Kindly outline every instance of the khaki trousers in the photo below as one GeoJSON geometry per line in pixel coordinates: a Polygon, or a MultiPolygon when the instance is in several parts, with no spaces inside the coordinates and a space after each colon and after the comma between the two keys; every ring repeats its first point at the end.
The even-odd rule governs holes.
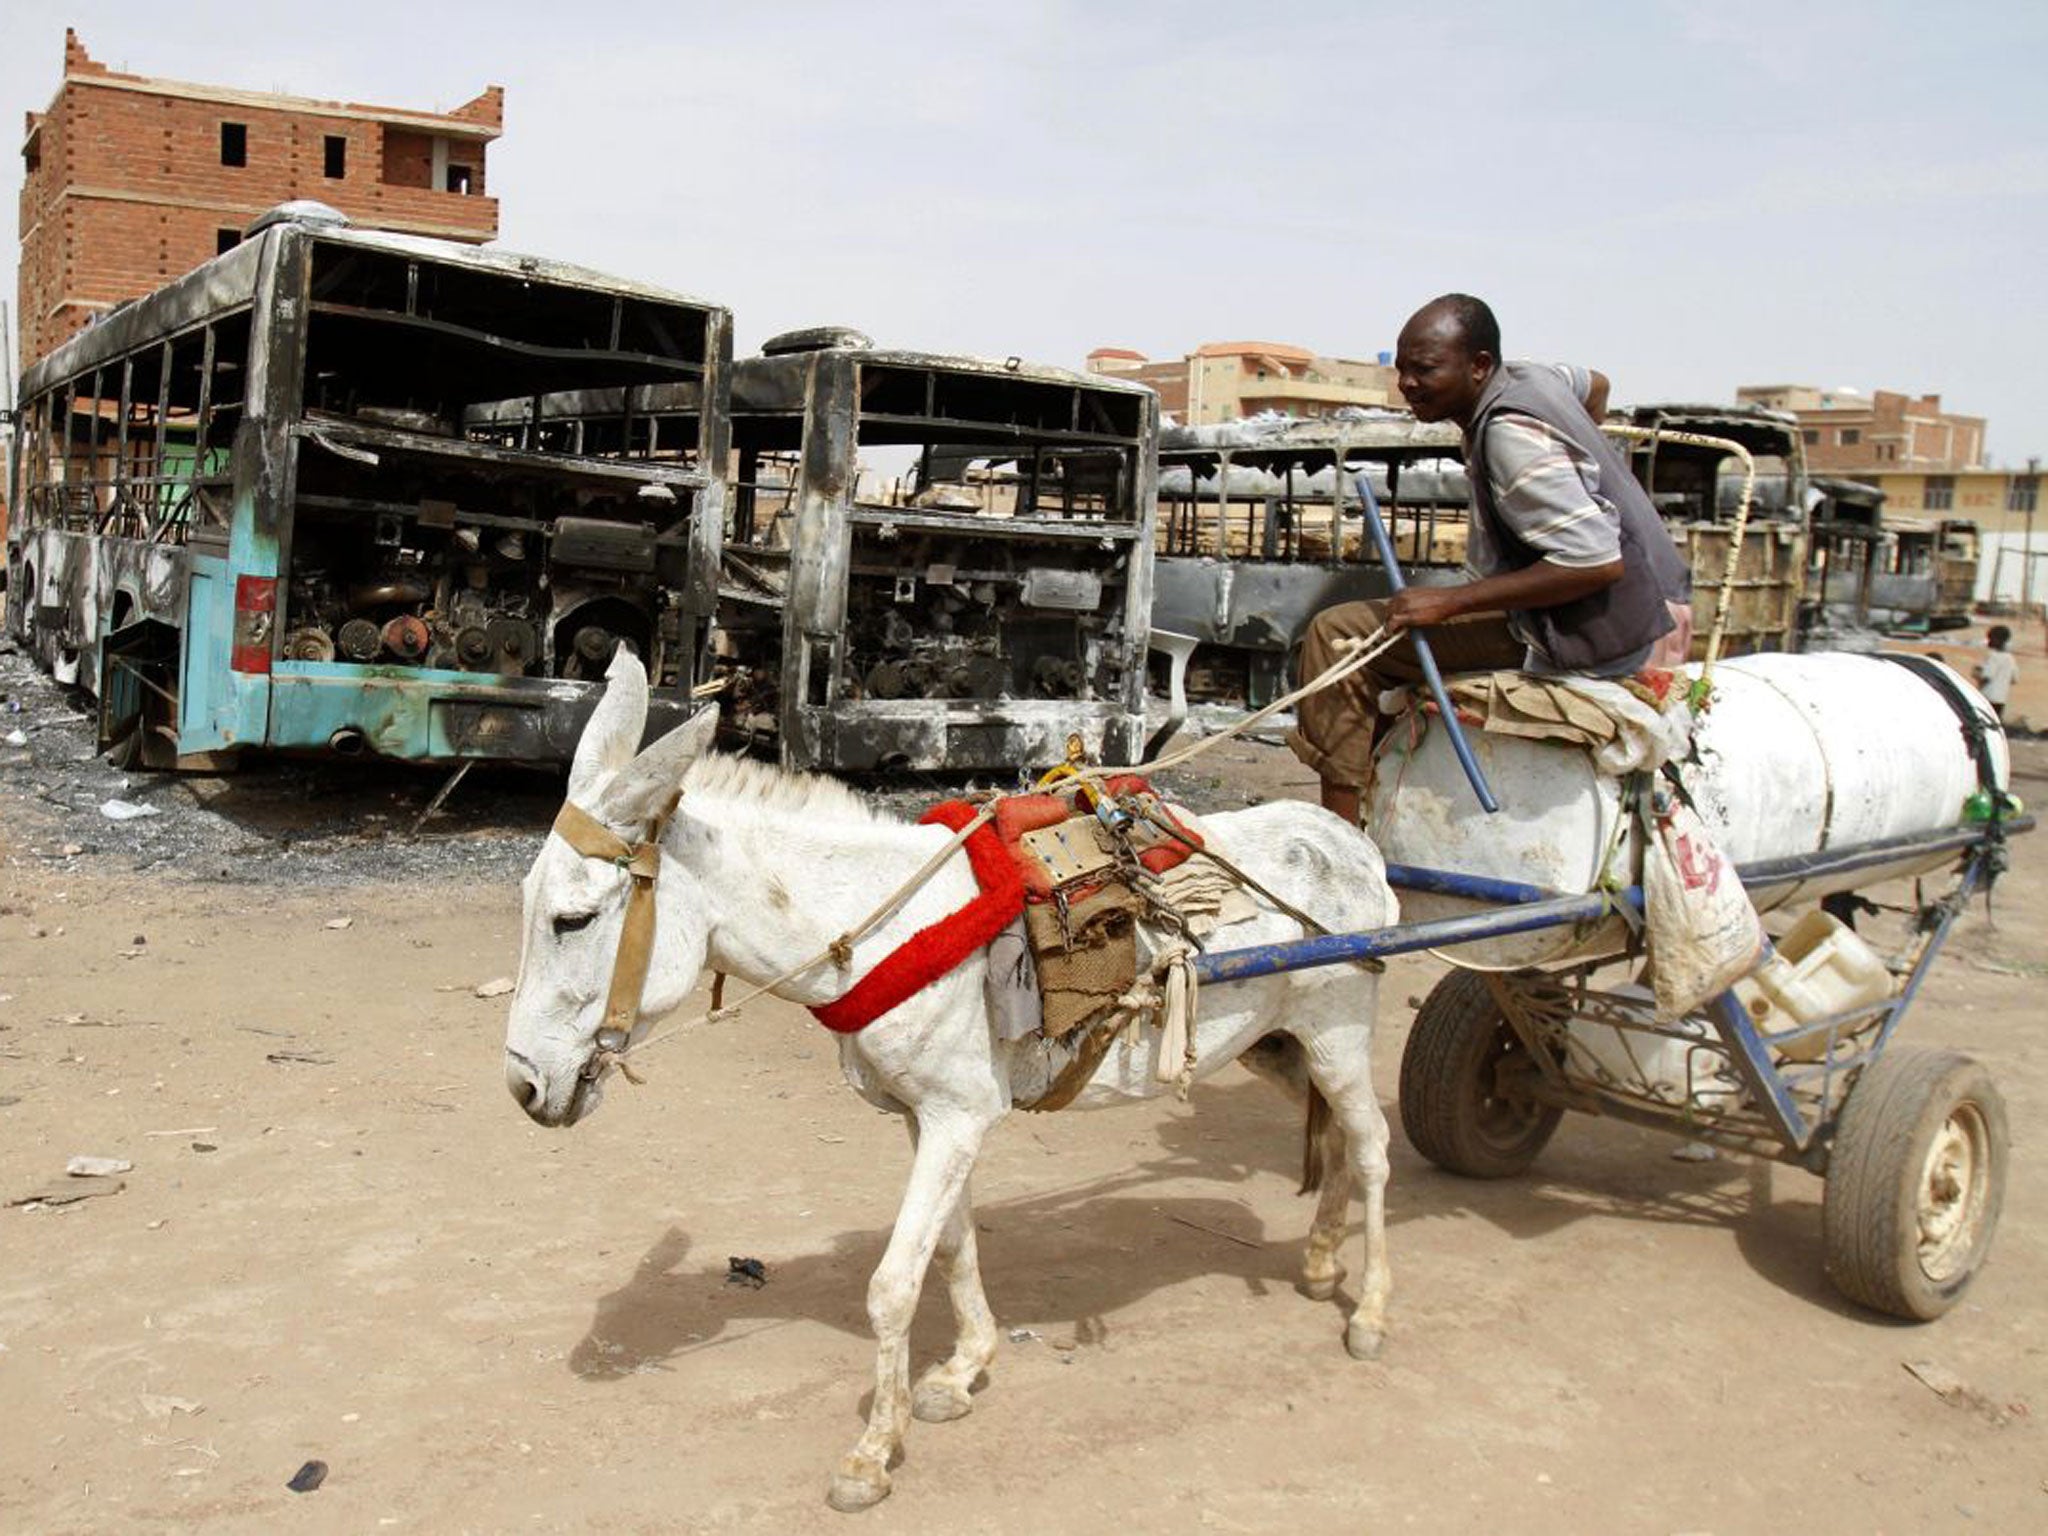
{"type": "MultiPolygon", "coordinates": [[[[1301,700],[1296,707],[1297,727],[1287,739],[1295,754],[1326,781],[1363,789],[1370,786],[1378,722],[1377,695],[1394,688],[1421,684],[1422,673],[1411,635],[1403,634],[1398,643],[1359,671],[1301,700]]],[[[1440,671],[1445,674],[1521,668],[1528,648],[1511,634],[1504,613],[1467,615],[1426,631],[1440,671]]],[[[1343,657],[1340,641],[1370,637],[1382,624],[1387,604],[1376,601],[1338,604],[1317,613],[1304,636],[1297,685],[1321,673],[1343,657]]]]}

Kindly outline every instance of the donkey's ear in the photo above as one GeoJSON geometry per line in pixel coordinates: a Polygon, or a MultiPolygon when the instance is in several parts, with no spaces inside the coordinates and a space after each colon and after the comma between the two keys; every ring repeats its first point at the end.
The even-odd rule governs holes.
{"type": "Polygon", "coordinates": [[[681,725],[647,747],[605,786],[595,808],[599,817],[611,826],[620,827],[645,823],[662,810],[676,791],[688,766],[711,745],[718,723],[717,705],[708,703],[681,725]]]}
{"type": "Polygon", "coordinates": [[[638,657],[623,643],[616,650],[607,672],[607,687],[580,737],[570,772],[567,799],[589,806],[604,778],[631,763],[644,729],[648,704],[648,687],[645,671],[638,657]]]}

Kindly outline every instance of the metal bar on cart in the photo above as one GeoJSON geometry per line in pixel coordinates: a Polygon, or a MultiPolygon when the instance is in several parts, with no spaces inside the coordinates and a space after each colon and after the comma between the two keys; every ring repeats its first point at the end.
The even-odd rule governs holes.
{"type": "Polygon", "coordinates": [[[1556,896],[1494,912],[1476,913],[1356,933],[1323,935],[1306,939],[1199,955],[1194,962],[1195,975],[1204,983],[1244,980],[1276,973],[1406,953],[1592,921],[1612,914],[1621,903],[1640,908],[1643,894],[1638,886],[1611,896],[1604,892],[1575,896],[1556,896]]]}
{"type": "MultiPolygon", "coordinates": [[[[1957,890],[1943,901],[1941,919],[1927,937],[1926,946],[1907,982],[1894,1002],[1892,1014],[1882,1026],[1871,1048],[1873,1052],[1882,1050],[1917,993],[1931,967],[1932,962],[1989,862],[1991,849],[1983,848],[1969,860],[1957,890]]],[[[2024,818],[2029,828],[2032,823],[2031,818],[2024,818]]],[[[2020,825],[2015,822],[2006,825],[2012,827],[2020,825]]]]}
{"type": "MultiPolygon", "coordinates": [[[[1737,865],[1737,874],[1752,895],[1893,863],[1904,857],[1933,855],[1953,849],[1960,854],[1985,843],[1987,833],[1984,827],[1962,827],[1932,834],[1911,834],[1812,853],[1737,865]]],[[[1387,882],[1397,890],[1410,890],[1502,905],[1514,905],[1557,900],[1574,894],[1525,883],[1391,862],[1385,864],[1387,882]]],[[[2033,831],[2036,818],[2024,814],[2001,823],[2007,835],[2033,831]]]]}
{"type": "MultiPolygon", "coordinates": [[[[1982,826],[1965,826],[1934,834],[1911,834],[1802,855],[1737,865],[1737,874],[1751,895],[1885,864],[1903,855],[1932,854],[1954,849],[1959,853],[1985,844],[1989,829],[1982,826]]],[[[2005,834],[2027,833],[2035,829],[2035,818],[2028,814],[2004,820],[2000,825],[2005,834]]]]}
{"type": "MultiPolygon", "coordinates": [[[[1476,761],[1453,707],[1429,644],[1421,628],[1408,630],[1427,686],[1447,729],[1455,755],[1485,812],[1497,813],[1500,807],[1476,761]]],[[[1353,477],[1361,500],[1365,528],[1374,542],[1391,590],[1398,594],[1406,585],[1395,550],[1384,524],[1367,474],[1361,470],[1353,477]]]]}
{"type": "Polygon", "coordinates": [[[1417,866],[1388,862],[1385,866],[1386,880],[1395,890],[1417,891],[1510,905],[1557,899],[1570,893],[1533,885],[1417,866]]]}
{"type": "Polygon", "coordinates": [[[1708,1008],[1732,1059],[1759,1108],[1787,1146],[1804,1153],[1811,1144],[1818,1127],[1809,1123],[1791,1094],[1790,1087],[1777,1068],[1769,1048],[1738,995],[1730,987],[1713,999],[1708,1008]]]}

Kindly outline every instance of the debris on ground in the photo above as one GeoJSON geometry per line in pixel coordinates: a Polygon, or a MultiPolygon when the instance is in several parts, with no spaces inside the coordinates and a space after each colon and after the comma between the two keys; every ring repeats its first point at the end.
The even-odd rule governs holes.
{"type": "Polygon", "coordinates": [[[493,998],[509,994],[514,990],[513,978],[501,976],[480,984],[473,989],[473,996],[482,999],[493,998]]]}
{"type": "Polygon", "coordinates": [[[168,1420],[176,1413],[196,1416],[204,1412],[204,1405],[197,1401],[182,1397],[149,1393],[140,1393],[137,1400],[145,1412],[155,1419],[168,1420]]]}
{"type": "Polygon", "coordinates": [[[422,837],[408,843],[387,834],[394,818],[411,819],[441,785],[441,775],[407,764],[370,759],[325,761],[250,754],[232,773],[124,774],[95,752],[93,720],[74,707],[81,694],[48,678],[28,656],[0,643],[0,694],[6,694],[7,750],[0,751],[0,800],[15,838],[42,859],[74,859],[240,884],[387,888],[394,882],[460,879],[516,883],[540,847],[562,796],[560,778],[509,765],[481,765],[468,781],[490,776],[489,793],[447,801],[422,837]],[[108,837],[114,821],[121,822],[119,838],[108,837]]]}
{"type": "Polygon", "coordinates": [[[291,1491],[302,1493],[314,1491],[321,1486],[329,1469],[325,1461],[315,1459],[306,1461],[286,1484],[291,1491]]]}
{"type": "Polygon", "coordinates": [[[125,1173],[134,1170],[131,1160],[121,1158],[81,1154],[70,1157],[66,1169],[67,1174],[73,1177],[101,1177],[125,1173]]]}
{"type": "Polygon", "coordinates": [[[352,926],[353,918],[345,916],[332,919],[324,923],[324,928],[331,931],[347,930],[352,926]]]}
{"type": "Polygon", "coordinates": [[[767,1283],[767,1272],[765,1264],[757,1258],[729,1256],[726,1284],[759,1289],[767,1283]]]}
{"type": "Polygon", "coordinates": [[[2022,1401],[2001,1405],[1971,1386],[1949,1368],[1933,1361],[1902,1361],[1903,1368],[1952,1407],[1967,1409],[1998,1428],[2029,1416],[2029,1409],[2022,1401]]]}
{"type": "Polygon", "coordinates": [[[77,1177],[54,1182],[28,1194],[8,1199],[7,1204],[28,1211],[67,1206],[89,1198],[117,1194],[126,1187],[124,1180],[93,1177],[77,1177]]]}

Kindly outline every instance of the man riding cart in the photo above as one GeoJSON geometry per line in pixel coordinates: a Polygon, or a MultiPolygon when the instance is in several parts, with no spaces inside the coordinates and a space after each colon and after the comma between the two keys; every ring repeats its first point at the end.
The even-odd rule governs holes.
{"type": "MultiPolygon", "coordinates": [[[[1476,579],[1455,586],[1403,588],[1389,601],[1338,604],[1315,617],[1305,638],[1300,677],[1313,679],[1343,657],[1345,645],[1381,632],[1428,628],[1439,665],[1452,673],[1518,667],[1536,676],[1628,677],[1650,662],[1682,662],[1690,645],[1689,571],[1647,496],[1595,422],[1605,409],[1608,380],[1589,370],[1501,361],[1498,322],[1484,301],[1451,293],[1422,306],[1400,332],[1396,361],[1399,386],[1419,420],[1453,422],[1463,430],[1472,500],[1467,562],[1476,579]]],[[[1370,665],[1301,700],[1290,747],[1321,776],[1324,806],[1356,824],[1380,732],[1379,693],[1418,682],[1422,675],[1412,640],[1381,653],[1370,665]]]]}

